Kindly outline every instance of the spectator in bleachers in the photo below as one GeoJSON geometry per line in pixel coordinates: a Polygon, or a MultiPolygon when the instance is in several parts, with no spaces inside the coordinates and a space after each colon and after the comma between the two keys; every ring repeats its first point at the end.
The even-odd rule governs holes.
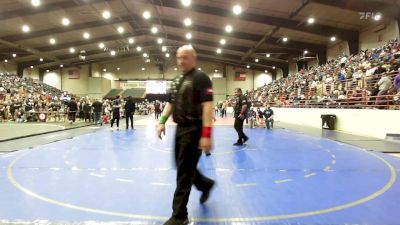
{"type": "Polygon", "coordinates": [[[400,72],[399,75],[398,73],[394,79],[393,84],[393,85],[396,91],[399,92],[400,92],[400,72]]]}
{"type": "Polygon", "coordinates": [[[290,74],[285,78],[279,80],[275,80],[253,91],[247,91],[248,98],[251,99],[261,106],[270,103],[276,106],[305,107],[323,107],[339,105],[345,107],[342,103],[349,100],[359,102],[360,107],[366,107],[367,103],[362,101],[365,97],[369,97],[372,101],[376,100],[372,96],[376,95],[373,89],[376,83],[381,77],[381,73],[397,71],[400,65],[400,49],[399,40],[394,40],[388,42],[385,46],[371,50],[362,51],[356,55],[347,56],[343,55],[334,60],[330,61],[324,65],[315,66],[307,70],[303,69],[295,74],[290,74]],[[345,95],[340,91],[349,93],[345,95]]]}
{"type": "Polygon", "coordinates": [[[386,95],[389,90],[390,89],[392,85],[392,81],[390,79],[387,75],[388,74],[383,74],[381,78],[376,84],[376,85],[379,89],[379,91],[377,95],[376,102],[375,104],[379,106],[380,108],[380,104],[381,105],[385,103],[381,101],[385,97],[381,97],[385,95],[386,95]]]}

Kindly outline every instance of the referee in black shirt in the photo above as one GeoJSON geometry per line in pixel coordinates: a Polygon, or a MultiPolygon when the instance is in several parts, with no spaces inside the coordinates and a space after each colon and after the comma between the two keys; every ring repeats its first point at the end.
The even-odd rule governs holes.
{"type": "Polygon", "coordinates": [[[249,104],[247,98],[242,94],[242,90],[240,88],[236,88],[235,91],[236,100],[236,104],[234,110],[234,116],[235,118],[234,127],[238,134],[238,139],[236,143],[233,144],[238,146],[242,146],[249,138],[244,134],[243,129],[243,124],[244,120],[246,117],[248,105],[249,104]]]}
{"type": "Polygon", "coordinates": [[[163,224],[167,225],[181,225],[189,223],[188,219],[187,206],[192,184],[202,193],[199,203],[203,204],[207,200],[214,183],[214,181],[202,175],[197,168],[197,164],[202,152],[209,153],[212,145],[211,132],[213,120],[213,92],[211,80],[206,74],[196,69],[197,56],[195,51],[190,45],[186,45],[179,48],[177,52],[177,64],[183,74],[177,77],[173,83],[170,98],[162,113],[157,132],[160,139],[163,132],[165,135],[165,123],[170,114],[173,113],[173,120],[177,123],[177,127],[175,141],[175,160],[177,168],[176,188],[173,200],[173,212],[171,218],[163,224]]]}

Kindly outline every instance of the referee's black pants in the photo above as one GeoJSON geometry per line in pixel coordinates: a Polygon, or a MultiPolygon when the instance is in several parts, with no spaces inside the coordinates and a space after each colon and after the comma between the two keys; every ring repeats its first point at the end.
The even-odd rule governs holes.
{"type": "Polygon", "coordinates": [[[192,184],[200,191],[207,191],[212,185],[212,180],[202,175],[196,167],[202,152],[198,147],[201,134],[201,128],[191,131],[187,131],[187,127],[180,127],[178,125],[175,142],[175,160],[177,168],[176,187],[173,200],[173,216],[177,219],[184,219],[188,218],[187,207],[192,184]]]}
{"type": "Polygon", "coordinates": [[[129,127],[129,120],[130,122],[131,127],[133,130],[133,116],[132,114],[134,113],[127,113],[126,116],[126,129],[130,128],[129,127]]]}
{"type": "Polygon", "coordinates": [[[236,131],[238,134],[238,139],[237,143],[243,143],[244,136],[245,138],[246,136],[243,131],[243,126],[244,120],[240,119],[239,116],[236,116],[235,118],[234,127],[236,131]]]}

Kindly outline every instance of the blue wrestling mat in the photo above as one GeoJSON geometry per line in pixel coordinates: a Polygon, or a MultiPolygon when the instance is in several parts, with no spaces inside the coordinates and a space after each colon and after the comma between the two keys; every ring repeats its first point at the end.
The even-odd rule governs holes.
{"type": "MultiPolygon", "coordinates": [[[[214,131],[214,150],[210,157],[202,156],[199,163],[200,171],[218,182],[206,205],[199,205],[200,193],[193,187],[188,207],[190,219],[194,224],[231,224],[235,225],[258,224],[400,224],[400,184],[396,177],[400,167],[400,159],[388,155],[368,151],[349,145],[327,139],[313,137],[284,129],[267,130],[263,129],[246,129],[245,133],[251,138],[245,146],[237,147],[232,145],[238,138],[233,128],[216,127],[214,131]]],[[[116,222],[135,224],[162,224],[171,214],[176,172],[173,161],[173,151],[174,126],[168,126],[167,135],[163,140],[157,139],[154,126],[140,127],[134,131],[112,131],[108,129],[45,145],[0,156],[0,222],[8,223],[41,221],[45,223],[72,223],[81,224],[90,221],[109,223],[116,222]]]]}

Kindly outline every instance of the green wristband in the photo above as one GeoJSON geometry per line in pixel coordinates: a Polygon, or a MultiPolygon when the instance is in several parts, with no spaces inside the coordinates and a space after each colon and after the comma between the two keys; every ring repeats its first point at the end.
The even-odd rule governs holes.
{"type": "Polygon", "coordinates": [[[168,118],[169,117],[167,117],[163,115],[161,115],[159,122],[161,124],[165,124],[168,118]]]}

